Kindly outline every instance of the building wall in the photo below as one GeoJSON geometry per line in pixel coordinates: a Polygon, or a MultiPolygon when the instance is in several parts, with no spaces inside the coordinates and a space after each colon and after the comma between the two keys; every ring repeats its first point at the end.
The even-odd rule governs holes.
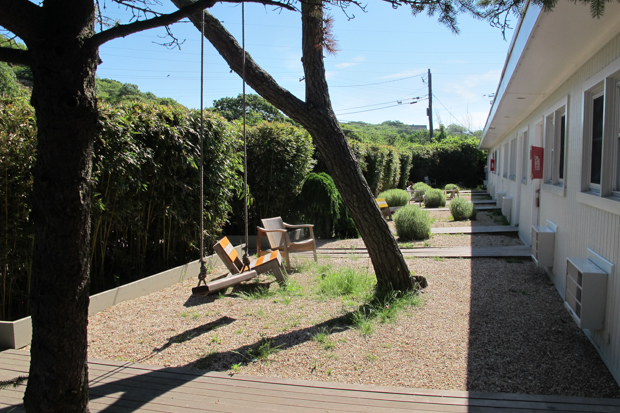
{"type": "MultiPolygon", "coordinates": [[[[536,196],[535,190],[540,181],[532,181],[529,177],[524,184],[520,179],[512,181],[503,176],[504,150],[510,147],[509,141],[524,131],[528,131],[527,137],[528,145],[543,146],[545,142],[537,141],[537,126],[557,103],[566,98],[566,161],[565,189],[543,184],[540,195],[539,225],[546,225],[548,220],[557,226],[555,245],[554,266],[548,272],[560,295],[564,298],[566,265],[567,257],[586,257],[588,247],[613,264],[614,268],[608,279],[605,328],[601,330],[585,330],[620,384],[620,279],[620,272],[617,268],[620,264],[620,214],[592,206],[577,199],[582,189],[582,173],[584,98],[585,83],[594,78],[611,65],[617,65],[620,58],[620,33],[598,51],[555,91],[519,125],[508,133],[503,138],[489,153],[489,159],[496,149],[501,169],[498,174],[489,173],[489,184],[494,185],[494,191],[518,194],[518,218],[513,215],[512,224],[519,223],[519,236],[528,246],[531,241],[531,226],[536,224],[535,202],[536,196]]],[[[517,164],[520,171],[524,155],[517,149],[517,164]]],[[[543,136],[546,130],[542,127],[543,136]]]]}

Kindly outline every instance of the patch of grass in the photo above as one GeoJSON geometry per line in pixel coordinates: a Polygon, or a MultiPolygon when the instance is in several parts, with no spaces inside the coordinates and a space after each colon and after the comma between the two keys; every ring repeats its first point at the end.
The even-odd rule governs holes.
{"type": "Polygon", "coordinates": [[[264,299],[272,297],[276,293],[271,291],[268,287],[258,286],[252,290],[245,292],[246,291],[236,292],[234,295],[237,297],[242,298],[246,300],[255,300],[264,299]]]}
{"type": "Polygon", "coordinates": [[[434,258],[433,256],[433,260],[436,261],[443,262],[445,260],[444,257],[435,256],[434,258]]]}
{"type": "Polygon", "coordinates": [[[324,350],[334,350],[335,344],[330,337],[331,331],[325,327],[321,327],[312,337],[313,340],[321,344],[324,350]]]}
{"type": "Polygon", "coordinates": [[[191,315],[193,319],[197,319],[201,316],[200,315],[199,313],[192,313],[192,315],[191,315]]]}
{"type": "Polygon", "coordinates": [[[378,356],[377,356],[374,354],[370,353],[366,353],[365,357],[370,361],[373,362],[377,360],[378,356]]]}
{"type": "Polygon", "coordinates": [[[211,341],[212,343],[221,344],[222,342],[222,338],[218,336],[211,336],[211,341]]]}
{"type": "Polygon", "coordinates": [[[263,337],[258,343],[247,351],[245,357],[248,360],[267,360],[270,356],[274,354],[280,349],[281,345],[274,346],[271,338],[267,338],[263,337]]]}
{"type": "Polygon", "coordinates": [[[256,313],[256,316],[259,317],[264,317],[265,314],[263,309],[258,309],[256,313]]]}
{"type": "Polygon", "coordinates": [[[330,367],[327,371],[327,375],[330,376],[331,376],[331,375],[333,371],[332,367],[331,369],[330,367]]]}
{"type": "Polygon", "coordinates": [[[500,213],[500,216],[498,216],[494,218],[494,222],[498,224],[507,226],[510,225],[510,222],[505,216],[501,215],[501,211],[500,213]]]}
{"type": "Polygon", "coordinates": [[[188,317],[189,315],[186,311],[182,311],[179,315],[179,317],[184,318],[188,317]]]}
{"type": "Polygon", "coordinates": [[[241,328],[237,330],[233,333],[238,334],[242,334],[243,332],[243,328],[242,330],[241,328]]]}
{"type": "Polygon", "coordinates": [[[337,271],[331,270],[325,273],[321,273],[318,284],[318,294],[329,297],[343,297],[350,298],[355,297],[364,301],[371,297],[377,279],[372,275],[360,270],[351,268],[345,268],[337,271]]]}
{"type": "Polygon", "coordinates": [[[369,312],[366,311],[366,308],[363,308],[351,314],[351,323],[363,336],[367,336],[373,333],[374,327],[371,321],[369,312]]]}

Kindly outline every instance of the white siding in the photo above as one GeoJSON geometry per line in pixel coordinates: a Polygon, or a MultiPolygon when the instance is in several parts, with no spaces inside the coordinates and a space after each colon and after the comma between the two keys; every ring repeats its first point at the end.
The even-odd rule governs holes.
{"type": "MultiPolygon", "coordinates": [[[[591,249],[614,265],[614,273],[608,278],[608,287],[605,329],[586,332],[596,346],[615,377],[620,383],[620,279],[620,272],[617,267],[620,266],[620,216],[582,203],[577,201],[577,192],[581,190],[583,87],[585,82],[620,57],[620,35],[617,35],[582,66],[560,87],[547,97],[545,101],[520,124],[504,136],[489,153],[498,148],[507,147],[511,139],[529,128],[528,138],[530,146],[535,143],[535,126],[542,118],[547,110],[557,101],[568,96],[566,139],[567,167],[565,180],[566,188],[565,195],[547,191],[541,188],[539,224],[544,225],[548,219],[558,226],[555,244],[554,266],[550,275],[560,295],[564,297],[566,262],[567,257],[586,257],[587,249],[591,249]]],[[[533,205],[535,201],[534,182],[528,177],[526,184],[522,184],[520,179],[513,181],[503,178],[504,164],[498,175],[490,174],[489,181],[495,184],[496,192],[512,193],[519,205],[517,221],[520,225],[519,235],[523,241],[530,244],[533,205]]]]}

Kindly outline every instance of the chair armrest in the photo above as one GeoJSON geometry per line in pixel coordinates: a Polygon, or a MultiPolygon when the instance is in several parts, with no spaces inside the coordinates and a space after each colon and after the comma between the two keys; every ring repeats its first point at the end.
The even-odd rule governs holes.
{"type": "Polygon", "coordinates": [[[259,233],[266,232],[264,233],[271,232],[276,232],[285,233],[287,232],[286,229],[266,229],[259,226],[257,226],[257,230],[259,233]]]}
{"type": "Polygon", "coordinates": [[[285,223],[284,224],[285,228],[297,229],[302,228],[311,228],[315,225],[311,224],[305,224],[293,225],[285,223]]]}

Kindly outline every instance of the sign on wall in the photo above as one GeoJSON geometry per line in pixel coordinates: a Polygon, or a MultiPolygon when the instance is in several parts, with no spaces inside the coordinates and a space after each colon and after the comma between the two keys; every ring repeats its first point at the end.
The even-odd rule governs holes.
{"type": "Polygon", "coordinates": [[[531,179],[543,179],[543,170],[544,148],[540,147],[532,146],[531,149],[531,179]]]}
{"type": "Polygon", "coordinates": [[[494,172],[495,170],[495,159],[491,159],[490,162],[490,168],[491,172],[494,172]]]}

